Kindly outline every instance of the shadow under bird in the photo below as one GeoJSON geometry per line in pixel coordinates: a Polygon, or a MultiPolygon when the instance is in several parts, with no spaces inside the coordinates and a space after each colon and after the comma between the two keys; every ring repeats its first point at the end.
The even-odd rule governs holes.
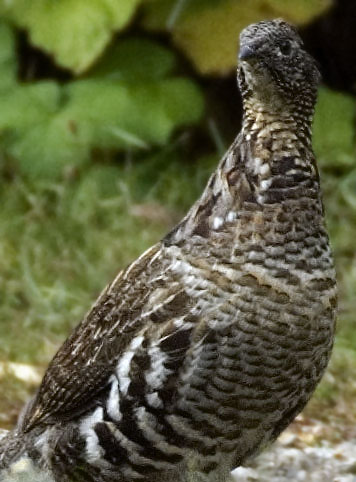
{"type": "Polygon", "coordinates": [[[302,409],[310,398],[327,365],[333,344],[336,304],[335,274],[324,219],[318,173],[311,143],[311,124],[320,76],[313,58],[305,51],[296,30],[281,19],[252,24],[241,33],[238,80],[243,99],[244,113],[242,129],[210,178],[202,195],[175,229],[122,272],[103,292],[91,310],[59,350],[50,364],[36,395],[23,412],[15,429],[0,444],[0,464],[4,469],[24,457],[59,481],[223,482],[229,479],[230,472],[275,439],[302,409]]]}

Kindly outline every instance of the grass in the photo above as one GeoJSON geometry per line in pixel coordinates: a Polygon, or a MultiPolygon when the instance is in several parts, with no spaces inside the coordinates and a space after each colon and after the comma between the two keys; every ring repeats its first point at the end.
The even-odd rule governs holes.
{"type": "MultiPolygon", "coordinates": [[[[214,155],[192,164],[180,161],[177,148],[166,149],[141,162],[132,162],[129,157],[116,164],[97,164],[85,173],[60,183],[26,181],[19,176],[1,182],[0,207],[0,360],[32,364],[44,368],[60,344],[89,308],[107,282],[113,278],[118,270],[163,236],[179,219],[201,191],[217,159],[214,155]]],[[[340,294],[340,313],[334,353],[328,372],[308,408],[308,414],[328,417],[331,413],[346,421],[356,410],[351,401],[356,397],[356,207],[353,203],[352,190],[352,178],[356,164],[355,155],[341,146],[328,157],[328,152],[319,153],[328,222],[337,266],[340,294]]],[[[13,422],[20,406],[34,388],[9,377],[0,379],[0,425],[7,425],[13,422]]],[[[329,128],[337,139],[337,117],[333,116],[329,128]]],[[[322,137],[329,134],[324,130],[319,128],[317,145],[323,145],[322,137]]]]}
{"type": "Polygon", "coordinates": [[[167,154],[161,152],[142,163],[134,164],[127,159],[119,166],[95,166],[79,178],[62,183],[27,182],[18,177],[10,182],[3,182],[0,197],[0,286],[1,297],[0,318],[0,359],[45,366],[58,346],[82,317],[103,288],[121,268],[158,240],[176,223],[198,194],[209,173],[205,161],[199,166],[184,166],[174,155],[167,159],[167,154]]]}
{"type": "Polygon", "coordinates": [[[345,199],[343,181],[351,175],[347,172],[341,176],[336,175],[332,170],[326,169],[321,173],[324,187],[324,200],[327,222],[334,254],[337,273],[339,294],[339,313],[337,325],[337,332],[333,354],[326,374],[307,408],[307,414],[317,418],[323,418],[329,421],[335,419],[346,426],[350,423],[353,428],[356,415],[356,407],[354,401],[356,397],[356,242],[356,210],[345,199]]]}

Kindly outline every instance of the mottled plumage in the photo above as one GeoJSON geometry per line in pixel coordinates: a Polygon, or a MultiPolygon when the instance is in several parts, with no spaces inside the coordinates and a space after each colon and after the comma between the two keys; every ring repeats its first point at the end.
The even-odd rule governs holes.
{"type": "Polygon", "coordinates": [[[304,50],[297,32],[282,20],[254,24],[242,32],[238,78],[244,105],[244,117],[242,130],[210,179],[201,197],[175,229],[116,277],[51,362],[36,396],[23,413],[17,427],[2,444],[2,466],[26,453],[40,467],[48,468],[58,481],[224,482],[230,471],[277,437],[307,402],[325,370],[333,342],[336,299],[335,275],[324,220],[317,168],[311,146],[311,124],[319,77],[314,61],[304,50]]]}

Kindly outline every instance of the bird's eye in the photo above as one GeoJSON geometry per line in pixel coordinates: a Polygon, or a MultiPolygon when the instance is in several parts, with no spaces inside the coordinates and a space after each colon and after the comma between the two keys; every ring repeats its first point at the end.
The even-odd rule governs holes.
{"type": "Polygon", "coordinates": [[[281,42],[279,45],[280,52],[284,55],[290,55],[292,49],[291,42],[286,40],[286,41],[281,42]]]}

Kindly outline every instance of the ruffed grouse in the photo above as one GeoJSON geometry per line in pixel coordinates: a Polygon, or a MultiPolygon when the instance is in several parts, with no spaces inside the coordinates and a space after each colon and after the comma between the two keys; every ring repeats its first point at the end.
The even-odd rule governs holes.
{"type": "Polygon", "coordinates": [[[305,50],[296,31],[281,19],[253,24],[242,32],[238,78],[244,106],[243,128],[211,177],[202,195],[178,226],[125,270],[107,287],[89,313],[60,349],[50,364],[35,398],[25,410],[13,432],[2,443],[0,460],[4,468],[24,454],[40,467],[47,468],[57,481],[223,482],[227,479],[231,470],[278,436],[305,405],[320,379],[328,362],[333,342],[336,300],[335,276],[324,219],[317,168],[311,145],[311,125],[319,75],[315,62],[305,50]]]}

